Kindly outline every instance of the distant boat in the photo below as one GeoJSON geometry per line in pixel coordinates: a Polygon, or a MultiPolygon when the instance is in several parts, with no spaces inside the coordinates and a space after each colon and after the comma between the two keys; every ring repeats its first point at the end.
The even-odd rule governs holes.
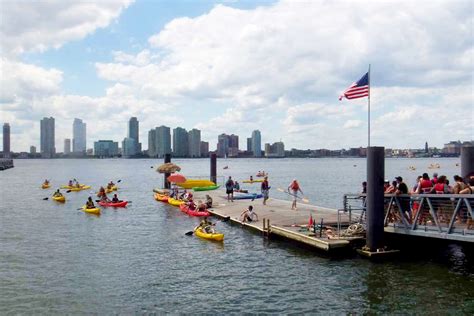
{"type": "Polygon", "coordinates": [[[228,166],[224,166],[223,169],[228,169],[229,167],[228,166]]]}

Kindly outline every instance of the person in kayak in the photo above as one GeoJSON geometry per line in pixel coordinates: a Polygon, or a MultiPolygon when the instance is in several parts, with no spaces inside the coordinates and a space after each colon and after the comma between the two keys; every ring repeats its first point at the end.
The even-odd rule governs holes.
{"type": "Polygon", "coordinates": [[[69,187],[73,187],[74,184],[72,180],[69,180],[68,185],[69,187]]]}
{"type": "Polygon", "coordinates": [[[204,202],[201,200],[199,200],[197,206],[198,211],[206,211],[206,203],[202,203],[204,202]]]}
{"type": "Polygon", "coordinates": [[[242,221],[243,223],[247,222],[251,222],[254,221],[254,217],[256,218],[255,221],[258,221],[258,216],[253,210],[253,206],[250,205],[241,215],[242,221]]]}
{"type": "Polygon", "coordinates": [[[89,197],[86,203],[86,207],[87,209],[91,209],[96,208],[93,201],[91,197],[89,195],[89,197]]]}
{"type": "Polygon", "coordinates": [[[185,199],[185,198],[187,195],[187,190],[186,189],[181,193],[183,194],[179,195],[179,199],[181,200],[185,199]]]}
{"type": "Polygon", "coordinates": [[[110,200],[107,196],[105,192],[104,191],[100,198],[100,200],[101,202],[110,203],[110,200]]]}
{"type": "Polygon", "coordinates": [[[226,187],[227,200],[233,202],[233,197],[234,183],[230,175],[225,185],[226,187]]]}
{"type": "Polygon", "coordinates": [[[101,186],[97,195],[99,197],[101,197],[106,194],[105,192],[105,188],[102,186],[101,186]]]}
{"type": "Polygon", "coordinates": [[[212,208],[212,204],[213,202],[212,198],[208,195],[206,195],[206,207],[208,208],[212,208]]]}
{"type": "Polygon", "coordinates": [[[54,192],[53,197],[60,197],[64,195],[60,192],[60,190],[59,189],[58,189],[54,192]]]}
{"type": "Polygon", "coordinates": [[[112,189],[114,185],[112,181],[107,184],[107,188],[108,190],[112,190],[112,189]]]}
{"type": "Polygon", "coordinates": [[[119,201],[117,194],[114,194],[114,195],[112,199],[112,203],[118,203],[122,201],[120,199],[119,201]]]}
{"type": "Polygon", "coordinates": [[[209,233],[213,233],[215,232],[213,226],[215,226],[215,223],[210,222],[207,217],[204,217],[201,221],[198,227],[199,228],[201,228],[204,232],[209,233]]]}
{"type": "Polygon", "coordinates": [[[45,179],[43,184],[45,185],[49,185],[49,181],[46,179],[45,179]]]}
{"type": "Polygon", "coordinates": [[[303,192],[300,187],[299,184],[296,179],[293,179],[293,180],[288,187],[288,193],[293,196],[292,208],[290,209],[295,210],[297,210],[297,208],[296,204],[298,196],[298,192],[302,192],[300,193],[303,194],[303,192]],[[291,193],[290,191],[291,189],[291,193]]]}
{"type": "Polygon", "coordinates": [[[187,203],[186,201],[186,205],[188,206],[189,210],[194,211],[196,210],[196,205],[192,199],[190,201],[189,199],[187,203]]]}
{"type": "Polygon", "coordinates": [[[236,182],[235,180],[234,187],[233,186],[234,190],[238,192],[239,190],[240,192],[240,185],[237,180],[236,182]]]}
{"type": "Polygon", "coordinates": [[[251,182],[255,181],[253,180],[253,176],[251,175],[249,181],[250,179],[250,183],[251,182]]]}
{"type": "Polygon", "coordinates": [[[270,185],[269,187],[268,177],[266,176],[265,175],[264,180],[261,184],[261,191],[263,195],[263,205],[266,205],[266,201],[267,201],[269,197],[269,193],[270,185]]]}

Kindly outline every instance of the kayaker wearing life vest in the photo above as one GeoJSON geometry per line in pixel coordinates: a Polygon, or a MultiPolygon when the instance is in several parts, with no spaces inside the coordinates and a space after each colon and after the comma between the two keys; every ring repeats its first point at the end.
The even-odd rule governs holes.
{"type": "Polygon", "coordinates": [[[101,197],[106,194],[105,192],[105,188],[101,186],[97,195],[99,197],[101,197]]]}
{"type": "Polygon", "coordinates": [[[49,181],[46,179],[45,179],[43,184],[45,185],[49,185],[49,181]]]}
{"type": "Polygon", "coordinates": [[[100,198],[100,200],[101,202],[110,203],[110,200],[107,196],[105,192],[104,191],[100,198]]]}
{"type": "Polygon", "coordinates": [[[63,195],[58,188],[56,192],[54,192],[53,197],[59,197],[63,196],[63,195]]]}
{"type": "Polygon", "coordinates": [[[94,203],[91,197],[89,197],[86,203],[86,208],[89,209],[94,209],[95,207],[94,203]]]}
{"type": "Polygon", "coordinates": [[[112,199],[112,203],[119,203],[120,201],[118,198],[117,194],[114,194],[113,198],[112,199]]]}
{"type": "Polygon", "coordinates": [[[297,203],[298,192],[302,192],[300,193],[303,194],[303,192],[300,187],[299,184],[296,179],[293,179],[293,180],[288,187],[288,191],[293,197],[292,210],[297,210],[296,201],[297,203]],[[291,189],[291,193],[290,191],[291,189]]]}

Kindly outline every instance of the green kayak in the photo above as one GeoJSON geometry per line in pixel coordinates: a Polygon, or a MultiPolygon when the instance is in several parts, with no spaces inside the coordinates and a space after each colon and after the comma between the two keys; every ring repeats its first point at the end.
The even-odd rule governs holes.
{"type": "Polygon", "coordinates": [[[199,187],[193,187],[193,190],[196,191],[206,191],[215,190],[219,188],[221,186],[219,185],[211,185],[213,186],[199,187]]]}

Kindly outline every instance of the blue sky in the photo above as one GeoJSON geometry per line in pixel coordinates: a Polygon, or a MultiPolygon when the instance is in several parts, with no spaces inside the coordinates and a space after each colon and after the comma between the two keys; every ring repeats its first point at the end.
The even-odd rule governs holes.
{"type": "Polygon", "coordinates": [[[263,143],[283,140],[288,148],[327,148],[332,149],[365,146],[367,130],[367,99],[337,101],[339,94],[367,71],[368,64],[372,63],[372,144],[394,148],[421,148],[425,141],[439,147],[450,140],[469,140],[473,138],[473,7],[470,1],[449,2],[369,1],[160,1],[18,2],[0,0],[1,48],[0,117],[12,126],[12,150],[25,151],[32,145],[39,146],[39,120],[44,116],[54,116],[56,120],[56,146],[58,152],[62,151],[63,138],[72,138],[72,122],[75,117],[82,118],[88,125],[88,148],[98,139],[122,140],[126,135],[126,120],[135,115],[140,121],[140,138],[147,149],[147,130],[163,124],[171,127],[200,128],[212,150],[221,132],[239,134],[241,147],[245,147],[245,139],[255,129],[261,129],[263,143]]]}

